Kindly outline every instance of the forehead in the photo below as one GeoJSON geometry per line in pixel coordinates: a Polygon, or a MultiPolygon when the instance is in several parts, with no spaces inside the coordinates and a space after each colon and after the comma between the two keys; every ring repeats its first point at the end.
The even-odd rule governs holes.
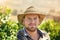
{"type": "Polygon", "coordinates": [[[25,17],[38,17],[38,15],[36,14],[29,14],[25,15],[25,17]]]}

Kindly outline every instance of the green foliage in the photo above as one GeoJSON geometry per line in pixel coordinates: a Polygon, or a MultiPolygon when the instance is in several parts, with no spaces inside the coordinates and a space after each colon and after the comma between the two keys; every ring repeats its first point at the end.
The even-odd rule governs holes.
{"type": "Polygon", "coordinates": [[[6,39],[4,40],[9,40],[7,39],[11,40],[15,40],[16,39],[16,35],[18,30],[18,25],[14,22],[9,21],[7,22],[2,24],[0,28],[0,39],[2,40],[6,39]]]}
{"type": "MultiPolygon", "coordinates": [[[[14,22],[13,23],[10,19],[9,21],[9,14],[11,14],[11,9],[6,7],[5,10],[5,12],[2,12],[2,9],[4,8],[0,7],[0,40],[17,40],[16,36],[18,31],[19,30],[23,28],[22,26],[24,26],[18,23],[14,22]]],[[[50,33],[50,36],[51,40],[60,40],[60,22],[57,22],[53,20],[49,20],[40,25],[39,29],[45,30],[46,31],[50,33]]]]}
{"type": "Polygon", "coordinates": [[[46,31],[46,32],[50,33],[50,36],[51,40],[60,40],[60,22],[52,20],[47,20],[47,21],[41,24],[39,28],[46,31]]]}
{"type": "Polygon", "coordinates": [[[0,40],[17,40],[16,36],[19,29],[22,29],[21,25],[20,27],[19,24],[10,20],[9,19],[9,14],[11,14],[11,9],[7,8],[6,7],[4,12],[2,12],[3,7],[2,9],[0,6],[0,40]]]}
{"type": "Polygon", "coordinates": [[[11,9],[7,8],[7,6],[4,10],[1,6],[0,8],[0,24],[3,22],[4,23],[9,20],[9,16],[11,12],[11,9]]]}

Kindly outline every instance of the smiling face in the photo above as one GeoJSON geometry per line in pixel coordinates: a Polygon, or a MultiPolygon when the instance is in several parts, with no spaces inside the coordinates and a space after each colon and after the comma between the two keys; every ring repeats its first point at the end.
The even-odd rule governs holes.
{"type": "Polygon", "coordinates": [[[40,24],[38,15],[30,14],[28,14],[28,16],[27,14],[23,20],[23,24],[28,31],[35,31],[36,30],[38,25],[40,24]]]}

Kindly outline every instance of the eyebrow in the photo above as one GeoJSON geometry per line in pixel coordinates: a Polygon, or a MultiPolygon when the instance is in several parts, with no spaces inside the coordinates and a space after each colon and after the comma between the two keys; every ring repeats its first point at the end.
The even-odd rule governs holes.
{"type": "MultiPolygon", "coordinates": [[[[24,15],[23,18],[24,19],[26,15],[24,15]]],[[[39,18],[40,18],[39,14],[38,17],[39,18]]]]}

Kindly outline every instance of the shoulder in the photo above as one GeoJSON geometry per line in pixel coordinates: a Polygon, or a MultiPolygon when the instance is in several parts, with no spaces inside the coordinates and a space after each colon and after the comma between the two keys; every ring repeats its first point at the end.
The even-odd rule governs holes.
{"type": "Polygon", "coordinates": [[[41,31],[43,35],[43,39],[47,39],[50,40],[49,32],[48,34],[46,31],[40,30],[41,31]]]}
{"type": "Polygon", "coordinates": [[[17,39],[19,40],[23,40],[23,35],[24,37],[23,32],[23,30],[19,30],[17,34],[17,39]]]}
{"type": "Polygon", "coordinates": [[[19,30],[17,33],[17,35],[23,35],[23,30],[19,30]]]}
{"type": "Polygon", "coordinates": [[[46,31],[42,30],[39,31],[41,31],[43,35],[47,35],[48,33],[46,31]]]}

